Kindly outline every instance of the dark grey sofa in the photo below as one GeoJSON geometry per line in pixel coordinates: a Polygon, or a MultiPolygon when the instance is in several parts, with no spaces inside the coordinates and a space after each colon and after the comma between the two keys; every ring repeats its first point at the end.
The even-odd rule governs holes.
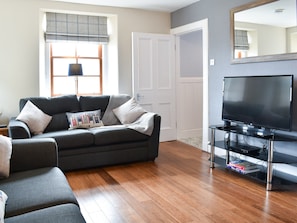
{"type": "Polygon", "coordinates": [[[126,163],[140,161],[147,161],[154,160],[158,155],[160,128],[161,117],[155,113],[154,118],[154,126],[152,134],[149,136],[123,126],[119,127],[109,126],[104,126],[104,128],[76,129],[72,130],[68,130],[69,124],[66,116],[66,112],[92,111],[100,109],[103,117],[111,97],[107,95],[101,96],[80,96],[79,98],[75,95],[67,95],[65,96],[53,97],[49,98],[43,97],[38,97],[24,98],[20,100],[20,112],[28,100],[29,100],[45,113],[53,117],[43,134],[39,135],[33,135],[26,124],[18,120],[12,119],[9,124],[9,134],[13,139],[28,138],[54,138],[58,146],[58,153],[59,161],[58,166],[63,170],[70,170],[93,167],[126,163]]]}
{"type": "Polygon", "coordinates": [[[26,139],[13,140],[13,144],[12,149],[13,151],[10,164],[10,177],[0,180],[0,189],[5,192],[8,196],[7,204],[5,210],[5,223],[32,223],[36,222],[49,223],[81,223],[85,222],[80,210],[78,203],[63,173],[57,166],[57,147],[55,141],[50,139],[34,139],[30,140],[26,139]]]}

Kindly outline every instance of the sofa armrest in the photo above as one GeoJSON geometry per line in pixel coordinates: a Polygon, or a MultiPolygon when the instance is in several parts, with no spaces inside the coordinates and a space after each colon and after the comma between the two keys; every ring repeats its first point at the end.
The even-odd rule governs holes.
{"type": "Polygon", "coordinates": [[[161,116],[157,114],[155,114],[154,117],[154,127],[151,137],[150,135],[149,144],[149,157],[152,161],[153,160],[157,157],[158,157],[159,144],[161,123],[161,116]]]}
{"type": "Polygon", "coordinates": [[[8,128],[9,130],[9,136],[13,139],[22,139],[31,138],[31,134],[29,129],[27,125],[23,122],[12,118],[9,122],[8,128]]]}
{"type": "Polygon", "coordinates": [[[41,139],[16,139],[12,140],[12,154],[10,162],[10,172],[16,172],[30,170],[39,168],[50,167],[56,167],[58,164],[57,145],[55,140],[51,138],[43,138],[41,139]]]}

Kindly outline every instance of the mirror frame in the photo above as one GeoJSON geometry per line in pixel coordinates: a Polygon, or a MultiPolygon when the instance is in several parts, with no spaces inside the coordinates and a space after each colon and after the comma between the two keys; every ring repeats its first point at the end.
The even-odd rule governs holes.
{"type": "Polygon", "coordinates": [[[234,31],[234,25],[235,23],[234,18],[234,14],[241,11],[249,9],[266,4],[274,2],[279,0],[260,0],[250,3],[234,8],[230,10],[230,30],[231,50],[231,64],[246,63],[263,62],[272,61],[293,60],[297,59],[297,53],[291,53],[279,54],[269,55],[257,56],[242,58],[235,58],[235,54],[234,31]]]}

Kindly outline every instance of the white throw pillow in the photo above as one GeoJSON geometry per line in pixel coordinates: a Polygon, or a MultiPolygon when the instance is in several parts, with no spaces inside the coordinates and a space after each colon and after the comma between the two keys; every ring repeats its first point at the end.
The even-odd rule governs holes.
{"type": "Polygon", "coordinates": [[[7,196],[4,192],[0,190],[0,223],[4,223],[5,208],[6,202],[8,197],[7,196]]]}
{"type": "Polygon", "coordinates": [[[52,117],[46,114],[32,103],[32,102],[28,100],[21,112],[17,117],[16,119],[22,121],[27,124],[30,130],[34,135],[41,134],[42,134],[45,129],[48,125],[52,118],[52,117]]]}
{"type": "Polygon", "coordinates": [[[114,109],[113,110],[113,111],[116,116],[120,121],[123,124],[130,124],[137,120],[142,114],[146,113],[146,110],[145,110],[138,104],[134,98],[131,98],[130,100],[118,107],[114,109]]]}
{"type": "Polygon", "coordinates": [[[101,114],[101,110],[99,109],[100,110],[81,112],[72,113],[68,112],[66,113],[69,124],[69,129],[83,128],[87,128],[98,127],[102,126],[103,124],[100,118],[101,114]]]}
{"type": "Polygon", "coordinates": [[[1,135],[0,136],[0,178],[5,178],[9,176],[10,170],[10,160],[12,152],[12,145],[11,138],[1,135]]]}

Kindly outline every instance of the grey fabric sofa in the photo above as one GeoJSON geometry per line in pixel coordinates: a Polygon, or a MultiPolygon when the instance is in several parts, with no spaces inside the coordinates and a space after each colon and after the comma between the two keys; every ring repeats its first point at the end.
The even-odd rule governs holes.
{"type": "Polygon", "coordinates": [[[85,222],[80,210],[78,203],[70,187],[64,174],[57,166],[57,147],[54,139],[19,139],[14,141],[12,147],[13,151],[10,163],[10,177],[0,180],[0,189],[8,195],[8,199],[5,209],[5,223],[32,223],[36,222],[49,223],[81,223],[85,222]]]}
{"type": "MultiPolygon", "coordinates": [[[[66,115],[67,112],[75,112],[101,110],[101,117],[104,117],[111,96],[107,95],[99,96],[88,96],[64,95],[66,96],[53,97],[49,98],[43,97],[38,97],[24,98],[20,100],[20,112],[28,100],[29,100],[46,114],[52,116],[52,120],[42,134],[38,135],[33,135],[26,124],[18,120],[12,119],[9,124],[9,136],[15,139],[28,138],[54,138],[58,146],[58,153],[59,161],[58,165],[63,171],[78,169],[126,163],[140,161],[153,161],[158,155],[161,117],[155,113],[153,121],[153,131],[151,135],[147,135],[128,128],[123,125],[113,125],[96,128],[84,129],[79,129],[69,130],[69,124],[66,115]]],[[[128,101],[130,96],[126,96],[128,101]]]]}

